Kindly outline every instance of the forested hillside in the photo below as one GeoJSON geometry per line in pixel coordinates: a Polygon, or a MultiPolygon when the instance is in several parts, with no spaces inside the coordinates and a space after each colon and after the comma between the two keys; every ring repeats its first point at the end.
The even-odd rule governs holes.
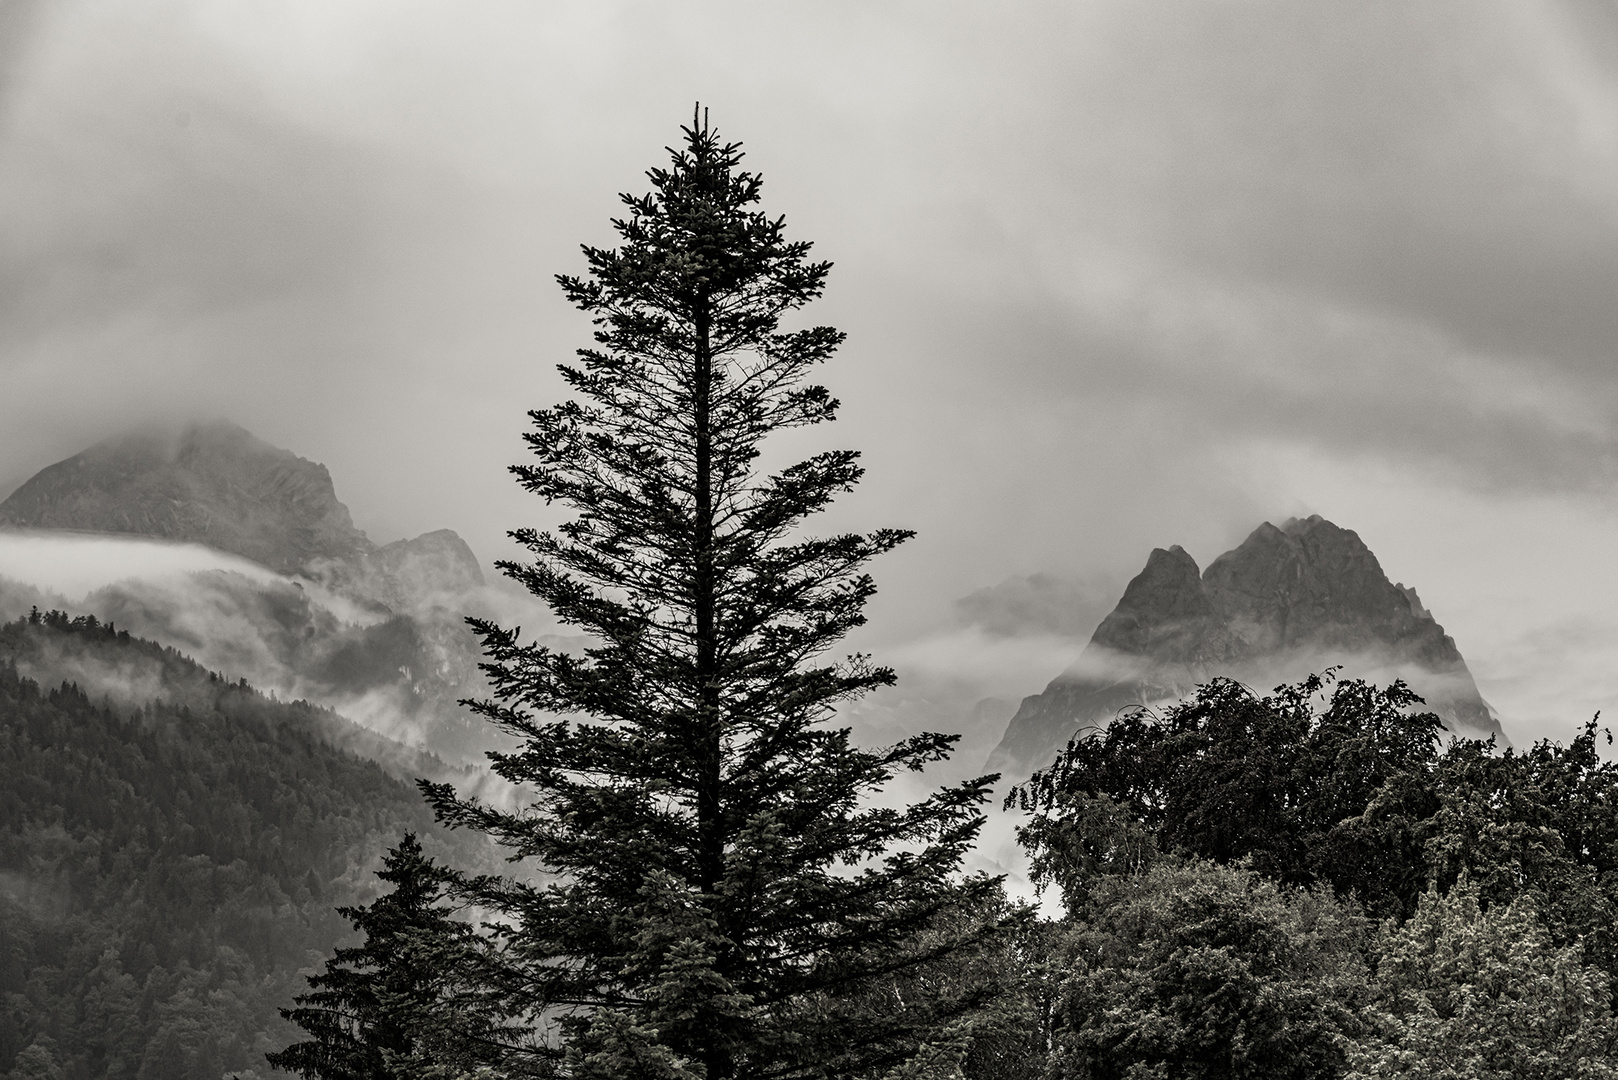
{"type": "Polygon", "coordinates": [[[286,1044],[294,1032],[277,1014],[304,985],[299,972],[317,966],[350,929],[333,906],[371,898],[380,856],[407,830],[421,835],[428,852],[464,864],[414,788],[376,763],[332,745],[341,718],[303,703],[281,703],[201,669],[173,652],[95,622],[52,613],[0,627],[0,995],[0,1075],[215,1080],[226,1070],[267,1072],[262,1054],[286,1044]],[[43,685],[19,672],[75,664],[104,682],[93,692],[71,682],[43,685]],[[121,688],[110,685],[117,670],[127,675],[121,688]]]}

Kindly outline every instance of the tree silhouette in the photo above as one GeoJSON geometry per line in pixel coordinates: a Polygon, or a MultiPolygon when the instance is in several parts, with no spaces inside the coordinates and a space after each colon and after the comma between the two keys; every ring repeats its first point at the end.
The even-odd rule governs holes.
{"type": "Polygon", "coordinates": [[[534,561],[499,566],[594,642],[579,656],[520,641],[519,632],[478,620],[494,697],[472,707],[524,743],[518,752],[492,755],[494,770],[533,797],[517,812],[462,799],[447,786],[424,785],[443,821],[486,831],[551,880],[483,882],[474,897],[504,914],[524,1005],[554,1028],[556,1061],[573,1076],[731,1077],[848,1075],[907,1061],[935,1024],[968,1011],[991,987],[903,1002],[877,1016],[857,1006],[871,987],[982,938],[982,925],[928,933],[944,910],[982,902],[999,887],[993,878],[961,879],[958,865],[978,830],[989,777],[967,782],[905,808],[872,801],[894,774],[944,760],[957,736],[923,734],[882,750],[859,749],[833,721],[835,705],[893,681],[893,673],[858,654],[830,663],[823,654],[858,624],[875,586],[861,566],[909,537],[902,529],[808,538],[798,526],[861,478],[857,452],[831,450],[770,474],[760,470],[761,443],[772,432],[832,420],[838,402],[803,377],[836,350],[845,335],[824,325],[785,331],[780,321],[821,295],[829,268],[758,208],[761,178],[740,168],[740,146],[722,141],[703,115],[694,118],[668,168],[650,170],[652,193],[625,199],[617,249],[584,248],[589,274],[557,278],[569,300],[594,320],[596,345],[560,369],[575,397],[531,414],[533,462],[513,469],[525,489],[576,514],[553,532],[513,532],[534,561]]]}
{"type": "Polygon", "coordinates": [[[280,1012],[313,1037],[266,1056],[271,1065],[313,1080],[410,1080],[472,1076],[498,1062],[505,1076],[522,1072],[521,1033],[505,1022],[498,985],[487,980],[484,943],[469,924],[453,919],[454,909],[442,902],[454,874],[424,856],[417,837],[409,833],[387,856],[379,876],[394,888],[367,907],[337,909],[366,937],[362,945],[338,949],[323,973],[308,977],[311,992],[295,999],[298,1007],[280,1012]]]}

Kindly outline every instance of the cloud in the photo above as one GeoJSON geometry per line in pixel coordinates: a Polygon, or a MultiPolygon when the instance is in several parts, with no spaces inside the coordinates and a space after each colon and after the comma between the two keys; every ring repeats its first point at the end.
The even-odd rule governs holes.
{"type": "Polygon", "coordinates": [[[1091,199],[1075,205],[1088,225],[1120,242],[1145,244],[1175,262],[1217,274],[1284,283],[1434,323],[1483,351],[1556,351],[1564,362],[1592,361],[1573,345],[1599,345],[1612,329],[1610,305],[1597,302],[1615,265],[1609,241],[1617,224],[1611,176],[1618,163],[1618,91],[1610,47],[1618,15],[1591,5],[1549,4],[1530,9],[1505,3],[1369,5],[1349,9],[1250,2],[1215,5],[1170,2],[1145,13],[1113,4],[1084,60],[1070,67],[1074,123],[1051,151],[1091,199]]]}
{"type": "Polygon", "coordinates": [[[966,625],[979,628],[992,637],[1016,637],[1043,634],[1085,641],[1123,593],[1123,584],[1111,578],[1099,575],[1080,581],[1041,573],[1020,577],[1008,578],[996,585],[979,589],[957,600],[955,605],[958,616],[966,625]]]}
{"type": "Polygon", "coordinates": [[[1618,619],[1580,614],[1522,628],[1493,650],[1489,672],[1491,684],[1521,711],[1507,718],[1539,738],[1552,738],[1565,743],[1582,723],[1598,713],[1613,717],[1615,704],[1612,657],[1618,650],[1618,619]]]}
{"type": "Polygon", "coordinates": [[[0,530],[0,575],[82,602],[87,593],[131,579],[176,581],[196,573],[222,571],[237,574],[262,585],[281,580],[274,573],[258,564],[199,545],[119,537],[44,531],[0,530]]]}
{"type": "MultiPolygon", "coordinates": [[[[1045,144],[1009,120],[1008,157],[1027,179],[1007,178],[1001,228],[1025,254],[1020,276],[1051,311],[1065,312],[1070,349],[1042,359],[1036,376],[1046,391],[1101,399],[1093,424],[1118,402],[1156,401],[1175,426],[1190,425],[1181,447],[1239,444],[1255,435],[1446,470],[1454,481],[1512,488],[1611,489],[1618,390],[1609,356],[1617,324],[1609,297],[1618,281],[1618,64],[1588,41],[1612,34],[1613,15],[1561,6],[1417,4],[1340,7],[1236,2],[1232,4],[1095,5],[1090,37],[1057,76],[1032,63],[1026,93],[1059,97],[1065,108],[1034,114],[1045,144]]],[[[1049,48],[1072,49],[1071,35],[1049,48]]]]}
{"type": "MultiPolygon", "coordinates": [[[[1179,451],[1284,443],[1313,446],[1349,459],[1370,457],[1439,472],[1454,482],[1510,490],[1606,491],[1618,477],[1618,396],[1563,369],[1541,370],[1520,358],[1471,352],[1430,325],[1264,284],[1190,279],[1162,267],[1155,276],[1139,272],[1128,287],[1130,302],[1118,303],[1119,287],[1079,300],[1091,313],[1088,333],[1108,332],[1079,352],[1104,358],[1091,363],[1087,390],[1098,406],[1116,408],[1145,400],[1176,419],[1169,439],[1179,451]]],[[[1078,392],[1072,379],[1063,390],[1078,392]]]]}
{"type": "Polygon", "coordinates": [[[37,36],[37,27],[46,8],[44,0],[0,0],[0,117],[3,117],[11,87],[23,77],[25,64],[37,36]]]}
{"type": "Polygon", "coordinates": [[[12,578],[0,571],[0,621],[9,621],[28,613],[31,608],[37,608],[42,611],[57,610],[67,610],[71,603],[65,596],[12,578]]]}

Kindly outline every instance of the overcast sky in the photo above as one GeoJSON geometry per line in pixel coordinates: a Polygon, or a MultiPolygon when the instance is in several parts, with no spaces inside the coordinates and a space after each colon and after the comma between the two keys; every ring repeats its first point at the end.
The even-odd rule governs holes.
{"type": "Polygon", "coordinates": [[[1618,709],[1618,8],[1610,2],[1170,2],[776,4],[333,0],[0,3],[0,489],[116,431],[153,420],[223,416],[330,469],[358,524],[378,542],[452,526],[490,561],[506,528],[553,519],[509,481],[526,412],[561,393],[552,368],[589,337],[550,279],[581,268],[577,244],[609,242],[617,191],[638,191],[699,98],[765,177],[766,207],[837,266],[813,317],[851,335],[823,379],[845,403],[843,421],[793,445],[864,450],[870,475],[834,523],[916,527],[921,538],[880,563],[870,642],[910,648],[949,617],[955,598],[1018,574],[1123,585],[1154,547],[1181,543],[1204,565],[1263,520],[1317,512],[1361,533],[1393,578],[1412,584],[1455,639],[1513,738],[1568,733],[1597,708],[1618,709]]]}

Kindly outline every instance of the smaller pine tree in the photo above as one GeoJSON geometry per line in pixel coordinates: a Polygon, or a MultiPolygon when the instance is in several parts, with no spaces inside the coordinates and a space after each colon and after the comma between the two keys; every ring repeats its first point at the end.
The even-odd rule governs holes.
{"type": "Polygon", "coordinates": [[[323,972],[309,977],[311,992],[295,998],[298,1007],[280,1011],[312,1037],[266,1057],[272,1066],[315,1080],[437,1080],[494,1075],[494,1062],[501,1062],[500,1076],[520,1075],[525,1055],[521,1029],[510,1023],[502,1008],[498,989],[487,979],[486,943],[469,924],[454,918],[456,907],[442,902],[456,875],[424,855],[417,837],[408,833],[386,857],[378,876],[394,888],[369,906],[338,908],[366,938],[360,946],[338,949],[323,972]]]}

